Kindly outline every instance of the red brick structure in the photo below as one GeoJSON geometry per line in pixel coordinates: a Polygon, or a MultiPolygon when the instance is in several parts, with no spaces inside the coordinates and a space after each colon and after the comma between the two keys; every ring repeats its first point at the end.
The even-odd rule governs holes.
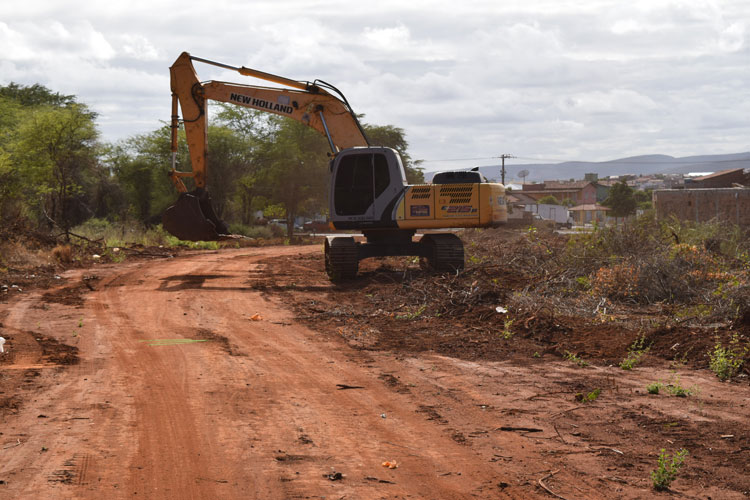
{"type": "Polygon", "coordinates": [[[597,200],[597,191],[596,187],[593,183],[586,181],[568,182],[546,181],[541,184],[524,184],[520,193],[538,200],[546,196],[551,195],[555,197],[558,201],[562,203],[566,200],[570,200],[573,205],[594,204],[597,200]]]}
{"type": "Polygon", "coordinates": [[[655,190],[652,196],[657,218],[663,219],[673,215],[680,220],[702,222],[714,221],[731,223],[743,226],[750,226],[750,189],[736,188],[719,188],[711,189],[655,190]]]}

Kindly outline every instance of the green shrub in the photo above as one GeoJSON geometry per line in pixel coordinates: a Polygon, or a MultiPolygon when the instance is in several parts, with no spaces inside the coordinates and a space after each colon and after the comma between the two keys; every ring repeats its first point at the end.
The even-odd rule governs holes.
{"type": "Polygon", "coordinates": [[[635,340],[631,345],[625,358],[620,362],[619,366],[624,370],[631,370],[640,363],[641,358],[650,350],[651,345],[645,346],[645,334],[635,340]]]}
{"type": "Polygon", "coordinates": [[[666,453],[666,449],[662,449],[658,459],[658,464],[657,469],[651,472],[651,478],[655,489],[659,491],[668,489],[671,484],[677,476],[688,454],[687,450],[682,449],[672,456],[666,453]]]}
{"type": "Polygon", "coordinates": [[[710,358],[709,367],[717,376],[722,381],[729,380],[737,374],[744,363],[749,350],[748,345],[740,346],[741,341],[737,333],[734,333],[731,338],[727,347],[724,347],[722,343],[717,341],[713,350],[708,353],[710,358]]]}
{"type": "Polygon", "coordinates": [[[576,401],[586,403],[590,403],[596,401],[600,394],[602,390],[598,388],[593,391],[588,393],[577,393],[575,396],[576,401]]]}
{"type": "Polygon", "coordinates": [[[507,340],[511,339],[514,335],[514,333],[511,329],[512,326],[514,322],[514,320],[510,319],[504,321],[504,326],[502,331],[500,334],[503,338],[507,340]]]}
{"type": "Polygon", "coordinates": [[[660,389],[663,387],[663,384],[659,382],[655,382],[650,384],[646,387],[647,392],[650,394],[659,394],[660,389]]]}

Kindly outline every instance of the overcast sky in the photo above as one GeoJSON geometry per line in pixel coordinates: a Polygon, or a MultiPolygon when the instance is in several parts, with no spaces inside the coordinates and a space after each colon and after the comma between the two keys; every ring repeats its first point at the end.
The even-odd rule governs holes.
{"type": "MultiPolygon", "coordinates": [[[[490,158],[507,152],[524,159],[599,161],[655,152],[675,156],[750,152],[750,0],[624,0],[620,1],[512,0],[466,1],[380,0],[376,2],[312,1],[251,1],[219,0],[200,2],[149,0],[94,2],[87,0],[5,1],[0,19],[0,83],[41,84],[65,94],[73,94],[100,114],[98,123],[104,140],[114,141],[156,129],[170,117],[169,66],[182,51],[235,66],[242,65],[300,80],[322,79],[337,86],[367,123],[394,125],[405,129],[413,158],[428,160],[480,158],[473,160],[424,164],[427,170],[498,163],[490,158]]],[[[263,84],[214,67],[195,64],[200,78],[263,84]]]]}

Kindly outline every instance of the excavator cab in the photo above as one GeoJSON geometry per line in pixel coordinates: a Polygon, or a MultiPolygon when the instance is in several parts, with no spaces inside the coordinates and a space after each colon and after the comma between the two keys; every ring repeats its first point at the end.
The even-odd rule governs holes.
{"type": "Polygon", "coordinates": [[[165,230],[181,240],[192,241],[213,241],[222,239],[228,235],[229,231],[225,223],[218,218],[212,206],[210,197],[206,189],[198,188],[191,192],[182,193],[175,204],[169,207],[162,216],[162,223],[165,230]]]}

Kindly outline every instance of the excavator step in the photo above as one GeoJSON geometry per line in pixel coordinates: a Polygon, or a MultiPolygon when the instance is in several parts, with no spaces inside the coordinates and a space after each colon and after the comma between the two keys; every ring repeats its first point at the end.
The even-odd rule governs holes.
{"type": "Polygon", "coordinates": [[[357,244],[353,237],[327,237],[325,244],[325,267],[330,280],[334,282],[355,278],[358,271],[358,251],[357,244]]]}

